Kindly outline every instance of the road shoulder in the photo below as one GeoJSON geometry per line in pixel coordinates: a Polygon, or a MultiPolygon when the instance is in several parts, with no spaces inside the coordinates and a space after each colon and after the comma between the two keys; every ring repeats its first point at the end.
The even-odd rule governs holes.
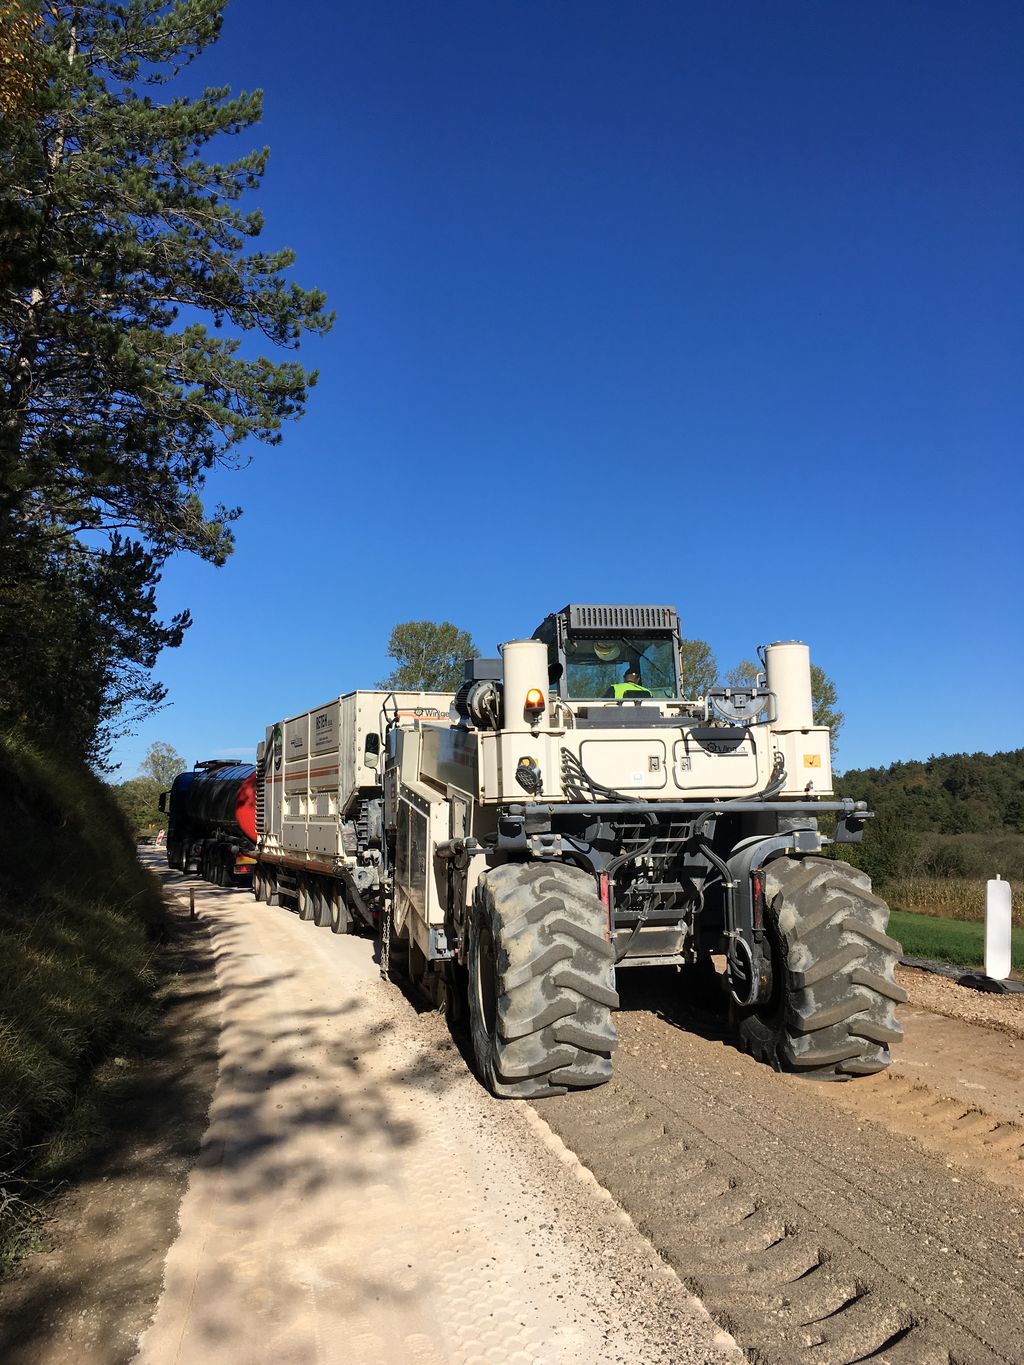
{"type": "Polygon", "coordinates": [[[165,1254],[176,1236],[178,1211],[206,1124],[217,1071],[218,994],[206,928],[172,906],[172,941],[158,951],[167,954],[156,1036],[119,1091],[119,1104],[110,1119],[102,1151],[49,1206],[40,1233],[45,1249],[30,1253],[0,1287],[0,1357],[6,1365],[119,1365],[134,1356],[138,1337],[152,1316],[162,1289],[165,1254]]]}

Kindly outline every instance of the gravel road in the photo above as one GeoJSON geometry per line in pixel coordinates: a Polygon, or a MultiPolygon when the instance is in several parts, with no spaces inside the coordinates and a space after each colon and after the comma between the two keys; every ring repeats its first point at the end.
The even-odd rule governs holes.
{"type": "Polygon", "coordinates": [[[164,1290],[137,1357],[141,1365],[311,1365],[452,1365],[474,1362],[526,1365],[707,1362],[740,1358],[735,1347],[642,1236],[526,1104],[493,1102],[470,1075],[441,1017],[417,1011],[393,985],[380,981],[369,939],[334,935],[281,909],[256,904],[250,894],[202,886],[195,899],[211,935],[221,993],[220,1065],[207,1133],[180,1212],[180,1232],[167,1257],[164,1290]]]}

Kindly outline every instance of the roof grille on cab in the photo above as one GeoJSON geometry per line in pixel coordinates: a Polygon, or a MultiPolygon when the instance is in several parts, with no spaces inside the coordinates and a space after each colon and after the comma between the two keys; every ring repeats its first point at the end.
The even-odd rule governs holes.
{"type": "Polygon", "coordinates": [[[618,630],[677,630],[677,619],[675,607],[648,605],[592,605],[570,604],[568,610],[569,629],[618,630]]]}

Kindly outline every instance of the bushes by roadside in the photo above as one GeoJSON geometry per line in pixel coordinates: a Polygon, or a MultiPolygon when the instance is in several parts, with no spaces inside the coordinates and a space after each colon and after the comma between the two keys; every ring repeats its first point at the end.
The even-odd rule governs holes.
{"type": "MultiPolygon", "coordinates": [[[[1009,832],[942,834],[915,831],[898,821],[879,816],[868,824],[862,844],[839,846],[836,855],[854,863],[868,873],[879,887],[898,881],[932,879],[963,879],[981,882],[998,874],[1007,880],[1024,881],[1024,834],[1009,832]]],[[[819,823],[825,832],[832,833],[831,822],[824,816],[819,823]]]]}
{"type": "Polygon", "coordinates": [[[133,835],[109,788],[86,769],[43,754],[9,734],[0,738],[0,828],[4,832],[0,860],[0,1269],[17,1251],[32,1223],[30,1193],[71,1168],[96,1135],[96,1086],[105,1084],[116,1055],[132,1049],[148,1026],[150,1002],[157,975],[156,943],[167,935],[165,913],[158,884],[138,863],[133,835]]]}

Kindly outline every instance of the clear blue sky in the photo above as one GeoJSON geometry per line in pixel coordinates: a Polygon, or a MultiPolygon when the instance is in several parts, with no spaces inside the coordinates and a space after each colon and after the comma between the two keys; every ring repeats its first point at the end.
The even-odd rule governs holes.
{"type": "Polygon", "coordinates": [[[801,637],[837,684],[846,718],[839,768],[1022,745],[1022,440],[1024,433],[1024,8],[1018,3],[639,2],[317,3],[291,9],[269,0],[230,0],[222,41],[203,55],[188,79],[266,91],[264,124],[235,145],[270,144],[263,245],[297,248],[297,279],[326,288],[339,317],[332,335],[302,350],[322,374],[306,417],[242,471],[217,475],[209,492],[245,509],[229,566],[169,564],[159,598],[164,614],[189,605],[196,625],[157,668],[173,703],[115,752],[131,777],[152,739],[167,739],[188,759],[250,753],[267,723],[383,676],[388,631],[399,619],[449,619],[471,631],[486,654],[569,600],[675,602],[686,634],[710,641],[724,671],[765,640],[801,637]]]}

